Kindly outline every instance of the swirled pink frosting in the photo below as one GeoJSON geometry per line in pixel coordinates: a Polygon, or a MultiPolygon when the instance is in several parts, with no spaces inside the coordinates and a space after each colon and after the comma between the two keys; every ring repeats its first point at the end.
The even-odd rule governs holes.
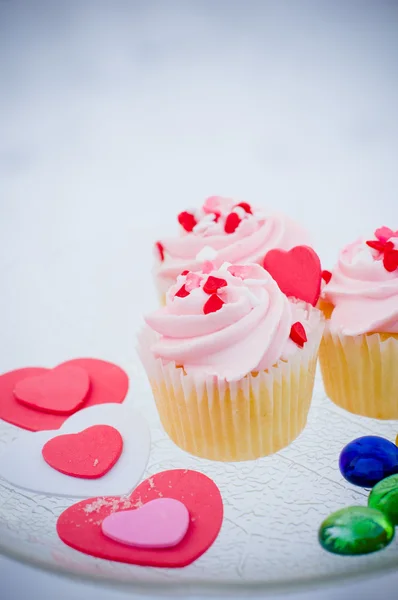
{"type": "MultiPolygon", "coordinates": [[[[373,235],[369,238],[361,238],[345,247],[340,253],[337,264],[333,270],[330,282],[324,286],[322,295],[324,299],[334,305],[330,321],[330,328],[343,334],[351,336],[374,332],[398,333],[398,268],[391,272],[386,269],[383,263],[383,252],[372,248],[366,244],[366,240],[372,240],[373,235]]],[[[377,238],[385,243],[388,239],[398,250],[398,232],[393,232],[395,237],[385,238],[380,234],[377,238]]],[[[388,228],[380,228],[376,233],[388,228]]]]}
{"type": "Polygon", "coordinates": [[[147,324],[159,334],[158,341],[150,348],[156,357],[183,366],[187,373],[197,372],[206,376],[215,376],[228,381],[238,380],[250,372],[265,370],[276,364],[279,359],[286,359],[293,353],[302,351],[289,337],[292,324],[300,320],[308,334],[309,316],[307,304],[290,302],[267,272],[258,265],[232,266],[228,263],[208,273],[189,273],[178,277],[176,283],[169,290],[166,297],[166,306],[146,317],[147,324]],[[216,292],[224,303],[220,309],[204,315],[204,306],[211,296],[203,288],[209,276],[220,278],[228,283],[216,292]],[[183,287],[190,292],[184,298],[176,295],[183,287]]]}
{"type": "Polygon", "coordinates": [[[211,247],[218,255],[212,259],[218,267],[226,261],[233,263],[261,263],[267,251],[274,248],[280,248],[288,250],[297,245],[309,243],[309,236],[304,229],[286,216],[281,214],[268,215],[254,207],[250,207],[252,212],[247,212],[239,206],[236,200],[215,196],[207,199],[202,208],[191,212],[194,216],[197,223],[190,233],[180,227],[180,236],[160,240],[163,250],[163,260],[158,259],[156,266],[156,274],[160,280],[165,280],[164,291],[168,288],[182,270],[187,269],[194,271],[199,269],[203,261],[198,255],[205,247],[211,247]],[[232,212],[236,213],[241,220],[235,231],[229,233],[225,232],[226,220],[232,212]]]}

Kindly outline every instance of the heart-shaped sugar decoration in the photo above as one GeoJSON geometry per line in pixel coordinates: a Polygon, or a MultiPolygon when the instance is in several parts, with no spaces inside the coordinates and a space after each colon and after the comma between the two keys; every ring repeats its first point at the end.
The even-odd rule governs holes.
{"type": "Polygon", "coordinates": [[[241,221],[241,219],[237,213],[233,212],[231,212],[227,217],[224,225],[224,229],[227,234],[231,234],[235,232],[241,221]]]}
{"type": "Polygon", "coordinates": [[[109,538],[119,543],[140,548],[168,548],[173,547],[180,543],[185,536],[189,527],[190,517],[187,508],[181,501],[171,498],[157,498],[136,509],[116,512],[106,517],[102,523],[102,532],[109,538]]]}
{"type": "Polygon", "coordinates": [[[322,278],[325,282],[327,284],[329,283],[332,277],[332,273],[328,270],[322,270],[321,276],[322,278]]]}
{"type": "Polygon", "coordinates": [[[292,325],[290,333],[290,338],[301,348],[303,348],[305,342],[307,342],[307,338],[305,330],[303,326],[300,322],[297,322],[292,325]]]}
{"type": "Polygon", "coordinates": [[[398,267],[398,250],[394,249],[386,249],[383,258],[383,265],[385,269],[389,272],[394,272],[398,267]]]}
{"type": "MultiPolygon", "coordinates": [[[[0,453],[0,478],[4,479],[16,487],[31,491],[36,494],[84,498],[114,494],[126,495],[138,484],[145,469],[150,451],[150,438],[149,427],[145,420],[128,405],[116,403],[108,403],[100,405],[94,405],[76,412],[65,421],[60,430],[42,431],[31,433],[20,432],[19,436],[0,453]],[[43,457],[42,451],[47,442],[61,436],[72,434],[80,434],[87,429],[96,426],[104,427],[104,423],[118,431],[123,439],[123,449],[119,459],[108,473],[103,477],[91,478],[67,476],[49,465],[43,457]]],[[[96,459],[95,475],[100,465],[98,451],[105,452],[98,445],[93,448],[97,454],[90,463],[94,466],[96,459]]],[[[83,454],[77,458],[83,459],[83,454]]]]}
{"type": "Polygon", "coordinates": [[[193,214],[186,211],[182,211],[178,216],[178,220],[180,224],[184,229],[184,230],[188,232],[192,232],[193,229],[197,223],[195,216],[193,214]]]}
{"type": "Polygon", "coordinates": [[[215,264],[212,262],[207,260],[207,261],[204,262],[202,266],[202,273],[204,274],[208,274],[215,270],[215,264]]]}
{"type": "Polygon", "coordinates": [[[158,242],[155,243],[155,246],[158,252],[159,257],[161,261],[162,262],[163,262],[165,257],[164,252],[164,247],[162,243],[158,241],[158,242]]]}
{"type": "Polygon", "coordinates": [[[74,477],[89,479],[97,479],[109,472],[119,459],[123,448],[123,440],[118,430],[108,425],[95,425],[78,433],[61,435],[51,439],[42,447],[42,455],[44,459],[51,467],[64,474],[74,477]]]}
{"type": "Polygon", "coordinates": [[[380,252],[384,252],[386,243],[379,240],[369,240],[365,242],[369,247],[376,250],[380,252]]]}
{"type": "Polygon", "coordinates": [[[321,266],[319,258],[315,251],[311,248],[307,246],[296,246],[287,252],[283,250],[279,249],[270,250],[265,256],[263,265],[277,283],[282,292],[289,297],[294,297],[309,303],[315,306],[319,298],[321,286],[321,266]]]}
{"type": "Polygon", "coordinates": [[[398,237],[398,230],[394,232],[394,231],[389,228],[389,227],[384,226],[379,228],[375,230],[375,236],[380,242],[385,243],[392,237],[398,237]]]}
{"type": "Polygon", "coordinates": [[[179,297],[183,298],[188,296],[190,292],[187,290],[185,284],[175,293],[176,298],[177,297],[179,297]]]}
{"type": "Polygon", "coordinates": [[[14,396],[21,403],[30,408],[48,413],[66,415],[70,414],[82,406],[89,391],[90,385],[89,377],[86,371],[80,367],[76,366],[59,366],[42,374],[35,376],[23,379],[17,382],[14,389],[14,396]]]}
{"type": "Polygon", "coordinates": [[[212,276],[209,276],[203,287],[203,291],[208,294],[212,294],[217,292],[220,288],[227,286],[227,281],[224,279],[212,276]]]}
{"type": "Polygon", "coordinates": [[[252,209],[249,203],[245,202],[242,202],[238,204],[237,203],[236,207],[239,207],[243,209],[246,213],[251,214],[252,214],[252,209]]]}
{"type": "Polygon", "coordinates": [[[142,482],[129,496],[118,497],[112,496],[86,499],[66,509],[59,517],[57,523],[57,532],[62,541],[74,549],[99,558],[144,566],[174,568],[187,566],[201,556],[214,542],[219,532],[223,518],[223,505],[220,493],[215,483],[202,473],[185,469],[178,469],[158,473],[142,482]],[[138,508],[157,498],[173,498],[184,503],[190,515],[189,530],[178,545],[168,548],[138,548],[116,542],[102,533],[102,523],[110,515],[119,511],[138,508]]]}
{"type": "Polygon", "coordinates": [[[202,280],[202,277],[196,273],[191,272],[187,274],[186,278],[185,289],[189,292],[199,287],[202,280]]]}
{"type": "Polygon", "coordinates": [[[212,294],[207,301],[204,306],[203,309],[204,314],[208,314],[216,312],[221,309],[224,304],[224,301],[216,294],[212,294]]]}
{"type": "MultiPolygon", "coordinates": [[[[61,426],[69,415],[54,414],[37,410],[23,404],[16,399],[14,391],[18,382],[31,377],[48,373],[49,369],[33,367],[14,370],[0,375],[0,418],[21,428],[31,431],[56,430],[61,426]]],[[[86,408],[96,405],[123,402],[128,392],[129,381],[126,373],[117,365],[102,360],[91,358],[78,358],[63,363],[58,367],[80,367],[87,373],[90,381],[90,388],[82,407],[86,408]]]]}

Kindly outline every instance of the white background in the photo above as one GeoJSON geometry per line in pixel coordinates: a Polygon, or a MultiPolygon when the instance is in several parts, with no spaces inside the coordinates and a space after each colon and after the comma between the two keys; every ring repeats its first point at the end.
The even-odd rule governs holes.
{"type": "MultiPolygon", "coordinates": [[[[331,266],[340,245],[383,224],[398,228],[398,82],[398,10],[396,1],[316,1],[188,0],[67,2],[0,0],[0,340],[0,371],[29,364],[54,364],[71,356],[89,355],[94,345],[101,356],[120,364],[133,353],[137,315],[155,303],[148,269],[137,282],[138,262],[148,263],[154,230],[164,234],[175,228],[175,214],[213,194],[229,195],[289,213],[310,228],[325,267],[331,266]],[[54,327],[61,313],[70,333],[67,346],[54,327]],[[121,253],[131,253],[131,271],[126,273],[117,260],[121,253]],[[35,312],[33,298],[40,295],[48,309],[46,316],[35,312]],[[130,294],[131,306],[121,312],[121,294],[130,294]],[[139,243],[131,237],[138,224],[141,232],[139,243]]],[[[94,590],[38,573],[0,559],[1,598],[37,597],[118,599],[116,592],[94,590]]],[[[358,590],[362,597],[386,597],[396,580],[385,578],[358,590]]],[[[338,594],[340,598],[356,596],[351,586],[338,594]]]]}

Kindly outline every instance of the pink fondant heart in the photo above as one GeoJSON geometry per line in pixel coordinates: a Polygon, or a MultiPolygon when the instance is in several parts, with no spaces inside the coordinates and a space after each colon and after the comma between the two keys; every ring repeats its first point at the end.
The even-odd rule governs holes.
{"type": "Polygon", "coordinates": [[[59,517],[57,523],[57,532],[62,541],[73,548],[90,555],[109,560],[145,566],[164,567],[184,567],[200,557],[214,542],[219,532],[223,517],[223,505],[220,493],[215,483],[204,474],[194,471],[178,469],[159,473],[142,482],[129,497],[103,497],[84,500],[66,509],[59,517]],[[190,518],[188,529],[180,543],[175,546],[167,548],[139,548],[116,542],[102,533],[102,523],[110,515],[125,510],[136,509],[157,498],[171,498],[183,502],[188,510],[190,518]]]}
{"type": "Polygon", "coordinates": [[[190,517],[186,506],[178,500],[170,498],[158,498],[147,503],[137,509],[117,512],[106,517],[102,523],[102,532],[111,539],[122,544],[143,548],[167,548],[175,546],[183,539],[188,529],[190,517]]]}
{"type": "Polygon", "coordinates": [[[45,461],[53,468],[64,474],[75,477],[89,479],[96,479],[101,477],[111,470],[121,455],[123,444],[123,440],[118,430],[108,425],[95,425],[75,434],[67,434],[58,436],[48,441],[42,448],[42,454],[45,461]]]}
{"type": "Polygon", "coordinates": [[[297,298],[315,306],[320,296],[321,282],[321,266],[319,258],[315,251],[311,248],[307,246],[296,246],[287,252],[283,250],[277,249],[270,250],[265,256],[263,265],[277,283],[282,292],[288,296],[297,298]]]}
{"type": "MultiPolygon", "coordinates": [[[[24,405],[16,399],[13,392],[18,382],[23,379],[47,373],[49,369],[32,367],[19,369],[8,372],[0,376],[0,418],[16,426],[32,431],[55,430],[59,428],[68,417],[68,415],[52,414],[37,410],[24,405]]],[[[126,373],[117,365],[102,360],[89,358],[71,360],[62,364],[62,366],[74,366],[81,367],[88,374],[90,381],[90,388],[83,404],[83,408],[105,403],[122,403],[127,394],[128,388],[128,378],[126,373]]]]}
{"type": "Polygon", "coordinates": [[[72,366],[60,366],[48,371],[44,374],[26,378],[17,382],[14,390],[14,394],[17,400],[30,408],[54,414],[61,414],[68,415],[74,412],[82,406],[89,391],[90,381],[87,372],[80,367],[72,366]]]}

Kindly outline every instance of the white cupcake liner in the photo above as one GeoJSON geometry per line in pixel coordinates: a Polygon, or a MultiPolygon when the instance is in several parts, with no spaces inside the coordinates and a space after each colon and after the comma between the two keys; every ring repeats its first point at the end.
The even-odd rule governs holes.
{"type": "Polygon", "coordinates": [[[324,327],[322,313],[311,307],[308,340],[303,349],[299,349],[286,361],[282,360],[266,371],[249,374],[237,382],[228,382],[213,376],[187,373],[174,362],[165,363],[160,359],[154,358],[150,348],[158,338],[157,334],[148,328],[140,331],[138,351],[151,384],[161,421],[166,431],[173,441],[182,448],[198,456],[215,460],[248,460],[271,454],[286,446],[299,435],[305,426],[311,401],[318,350],[324,327]]]}
{"type": "Polygon", "coordinates": [[[381,333],[366,334],[355,336],[346,336],[331,330],[327,320],[320,352],[320,364],[326,392],[330,399],[336,404],[352,413],[373,418],[384,419],[398,419],[398,339],[381,333]]]}

